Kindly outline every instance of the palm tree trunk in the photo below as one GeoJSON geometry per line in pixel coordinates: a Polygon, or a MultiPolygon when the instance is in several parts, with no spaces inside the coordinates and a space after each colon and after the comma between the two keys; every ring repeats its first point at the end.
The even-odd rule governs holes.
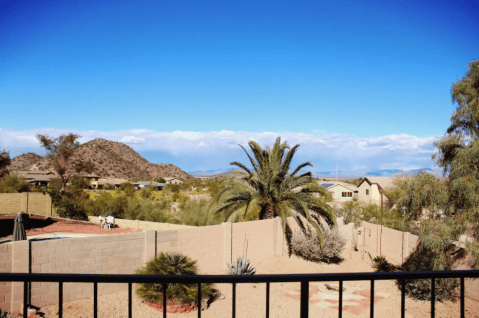
{"type": "Polygon", "coordinates": [[[266,207],[266,213],[265,218],[268,219],[273,219],[275,216],[275,212],[273,206],[268,204],[266,207]]]}
{"type": "Polygon", "coordinates": [[[292,230],[286,221],[285,232],[285,236],[288,249],[288,255],[290,258],[293,252],[292,249],[292,238],[293,234],[292,230]]]}

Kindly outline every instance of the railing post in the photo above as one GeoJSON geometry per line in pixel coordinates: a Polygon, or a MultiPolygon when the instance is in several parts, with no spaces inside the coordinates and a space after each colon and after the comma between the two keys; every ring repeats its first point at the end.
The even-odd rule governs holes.
{"type": "Polygon", "coordinates": [[[63,317],[63,283],[61,280],[59,283],[59,310],[58,317],[61,318],[63,317]]]}
{"type": "Polygon", "coordinates": [[[128,282],[128,317],[131,318],[132,318],[132,283],[130,282],[128,282]]]}
{"type": "Polygon", "coordinates": [[[97,318],[98,316],[98,283],[96,282],[94,282],[94,294],[93,299],[94,303],[93,310],[94,318],[97,318]]]}
{"type": "Polygon", "coordinates": [[[270,304],[270,282],[266,282],[266,318],[269,318],[270,304]]]}
{"type": "Polygon", "coordinates": [[[28,302],[27,304],[28,296],[28,282],[26,281],[24,281],[23,302],[23,317],[28,317],[28,302]]]}
{"type": "Polygon", "coordinates": [[[309,313],[309,281],[301,281],[301,286],[300,305],[300,317],[303,318],[307,318],[309,313]]]}
{"type": "Polygon", "coordinates": [[[341,279],[339,282],[339,305],[338,312],[339,310],[338,317],[341,318],[342,318],[342,311],[343,293],[343,282],[341,279]]]}
{"type": "Polygon", "coordinates": [[[374,287],[375,289],[374,282],[375,284],[374,280],[371,280],[370,300],[370,317],[373,318],[374,316],[374,287]]]}
{"type": "Polygon", "coordinates": [[[163,283],[163,317],[166,318],[167,316],[167,283],[163,283]]]}
{"type": "Polygon", "coordinates": [[[232,317],[235,318],[236,312],[236,283],[233,283],[232,290],[232,317]]]}
{"type": "Polygon", "coordinates": [[[198,314],[198,318],[201,318],[201,309],[202,311],[201,304],[202,297],[201,294],[201,283],[198,283],[198,289],[197,302],[198,302],[197,306],[198,314]]]}
{"type": "Polygon", "coordinates": [[[401,318],[405,318],[405,286],[406,282],[404,278],[401,281],[401,318]]]}
{"type": "Polygon", "coordinates": [[[460,311],[461,309],[460,317],[463,318],[465,317],[465,288],[464,277],[461,277],[460,280],[460,298],[461,296],[460,303],[460,311]]]}
{"type": "Polygon", "coordinates": [[[435,316],[435,278],[431,278],[431,318],[434,318],[435,316]]]}

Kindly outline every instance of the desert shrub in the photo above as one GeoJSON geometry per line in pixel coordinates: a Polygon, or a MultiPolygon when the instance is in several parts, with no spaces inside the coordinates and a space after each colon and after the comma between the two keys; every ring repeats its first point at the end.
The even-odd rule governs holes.
{"type": "Polygon", "coordinates": [[[130,197],[134,197],[135,195],[135,187],[132,183],[128,182],[125,182],[120,185],[119,189],[124,192],[126,196],[130,197]]]}
{"type": "Polygon", "coordinates": [[[358,203],[349,201],[350,202],[345,202],[341,207],[336,209],[336,216],[339,217],[343,217],[344,224],[353,223],[354,223],[357,228],[361,225],[361,211],[360,207],[358,203]]]}
{"type": "Polygon", "coordinates": [[[13,193],[28,192],[30,189],[30,184],[26,181],[24,180],[22,176],[20,176],[15,172],[13,172],[5,176],[3,180],[0,180],[0,193],[13,193]]]}
{"type": "MultiPolygon", "coordinates": [[[[401,269],[407,271],[419,271],[434,270],[434,263],[436,256],[436,252],[420,246],[417,251],[410,256],[402,266],[401,269]]],[[[427,301],[431,301],[431,279],[418,279],[416,280],[406,280],[406,284],[405,291],[407,296],[418,300],[427,301]]],[[[457,297],[457,289],[459,285],[458,279],[450,278],[444,279],[435,279],[435,288],[436,300],[442,302],[440,301],[450,300],[454,301],[457,297]]],[[[402,284],[400,280],[396,281],[398,288],[402,289],[402,284]]]]}
{"type": "Polygon", "coordinates": [[[151,198],[153,193],[153,189],[149,186],[145,187],[143,187],[139,192],[139,196],[142,198],[147,199],[151,198]]]}
{"type": "Polygon", "coordinates": [[[86,211],[87,211],[88,215],[92,215],[97,216],[101,215],[106,216],[113,216],[117,218],[124,218],[125,211],[128,205],[128,198],[123,192],[115,193],[116,192],[111,193],[104,191],[100,191],[94,200],[89,200],[83,203],[86,211]]]}
{"type": "Polygon", "coordinates": [[[73,219],[78,220],[88,220],[88,217],[85,208],[80,204],[74,201],[67,196],[63,196],[60,200],[56,206],[57,209],[57,213],[60,217],[73,219]]]}
{"type": "Polygon", "coordinates": [[[346,239],[342,236],[337,228],[323,230],[323,245],[321,248],[320,242],[315,232],[308,229],[307,228],[305,233],[301,232],[294,232],[292,238],[292,252],[306,260],[318,262],[333,263],[341,261],[340,255],[346,243],[346,239]]]}
{"type": "Polygon", "coordinates": [[[166,192],[179,193],[181,189],[181,185],[179,184],[174,184],[170,183],[165,185],[164,189],[166,192]]]}
{"type": "Polygon", "coordinates": [[[147,199],[135,200],[137,199],[128,199],[128,203],[124,215],[124,219],[136,219],[144,221],[156,222],[165,223],[178,223],[178,219],[174,218],[169,209],[171,202],[165,200],[158,202],[153,202],[147,199]]]}
{"type": "Polygon", "coordinates": [[[172,198],[173,202],[177,202],[184,203],[189,201],[190,199],[191,198],[187,195],[179,192],[174,192],[172,196],[172,198]]]}
{"type": "Polygon", "coordinates": [[[250,262],[251,261],[247,260],[245,262],[244,257],[238,257],[236,263],[234,263],[228,264],[229,271],[228,272],[229,275],[254,275],[256,272],[257,267],[254,267],[254,268],[250,266],[250,262]]]}
{"type": "Polygon", "coordinates": [[[221,224],[224,220],[223,216],[215,215],[208,210],[208,202],[204,199],[199,200],[193,200],[180,204],[178,216],[181,223],[186,225],[201,226],[211,225],[216,224],[221,224]]]}
{"type": "Polygon", "coordinates": [[[157,201],[162,200],[165,196],[163,191],[160,191],[157,190],[153,191],[151,196],[150,199],[153,200],[157,201]]]}
{"type": "MultiPolygon", "coordinates": [[[[149,261],[144,267],[137,270],[135,274],[144,275],[197,275],[197,270],[196,265],[197,261],[192,260],[188,257],[179,253],[167,253],[163,252],[158,256],[149,261]]],[[[183,303],[196,303],[198,292],[197,284],[168,284],[166,292],[167,301],[175,301],[183,303]]],[[[159,283],[141,283],[136,291],[137,295],[141,298],[147,301],[159,302],[163,301],[163,284],[159,283]]],[[[202,284],[201,289],[201,298],[205,298],[210,297],[213,292],[212,284],[202,284]]]]}

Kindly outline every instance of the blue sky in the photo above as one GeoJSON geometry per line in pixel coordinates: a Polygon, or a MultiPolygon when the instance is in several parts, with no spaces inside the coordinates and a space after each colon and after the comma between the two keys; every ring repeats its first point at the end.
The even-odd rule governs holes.
{"type": "Polygon", "coordinates": [[[432,166],[433,141],[444,134],[454,108],[450,96],[450,85],[465,74],[469,62],[479,57],[479,1],[282,1],[73,1],[0,1],[0,147],[10,151],[13,156],[29,151],[42,152],[34,136],[38,133],[60,134],[72,131],[79,133],[84,141],[99,137],[127,143],[153,163],[172,163],[187,171],[226,168],[231,160],[246,161],[237,144],[246,145],[251,138],[266,146],[280,136],[291,144],[301,143],[297,162],[312,161],[316,171],[335,169],[337,164],[345,170],[392,168],[409,169],[432,166]]]}

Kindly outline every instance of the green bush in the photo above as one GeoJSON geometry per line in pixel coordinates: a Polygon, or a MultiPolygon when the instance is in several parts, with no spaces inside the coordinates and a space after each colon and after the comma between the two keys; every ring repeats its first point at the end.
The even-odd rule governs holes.
{"type": "MultiPolygon", "coordinates": [[[[163,252],[158,256],[149,261],[146,266],[137,270],[135,274],[144,275],[197,275],[197,270],[196,265],[197,261],[192,260],[188,257],[179,253],[167,253],[163,252]]],[[[180,302],[184,304],[189,303],[197,303],[198,289],[196,284],[168,284],[166,292],[167,301],[171,301],[180,302]]],[[[159,302],[163,302],[163,284],[159,283],[142,283],[136,292],[139,297],[147,301],[159,302]]],[[[201,285],[201,298],[208,298],[212,296],[213,292],[212,284],[205,283],[201,285]]]]}
{"type": "Polygon", "coordinates": [[[73,219],[78,220],[88,220],[88,217],[86,212],[83,206],[72,200],[68,197],[67,196],[63,196],[60,200],[56,206],[57,208],[57,212],[60,217],[73,219]]]}
{"type": "Polygon", "coordinates": [[[4,180],[0,180],[0,193],[17,193],[26,192],[30,191],[30,184],[24,180],[22,176],[20,176],[15,172],[14,172],[5,176],[4,180]]]}
{"type": "Polygon", "coordinates": [[[199,200],[193,200],[180,204],[178,216],[182,224],[196,226],[203,226],[222,223],[225,219],[220,215],[213,215],[213,213],[210,213],[208,209],[208,202],[204,199],[199,200]]]}
{"type": "Polygon", "coordinates": [[[306,233],[298,232],[293,233],[292,240],[292,252],[296,255],[301,257],[306,260],[310,261],[330,263],[336,263],[342,260],[339,256],[344,248],[347,240],[342,236],[337,228],[332,229],[324,229],[323,234],[323,244],[322,248],[316,233],[306,228],[306,233]]]}

